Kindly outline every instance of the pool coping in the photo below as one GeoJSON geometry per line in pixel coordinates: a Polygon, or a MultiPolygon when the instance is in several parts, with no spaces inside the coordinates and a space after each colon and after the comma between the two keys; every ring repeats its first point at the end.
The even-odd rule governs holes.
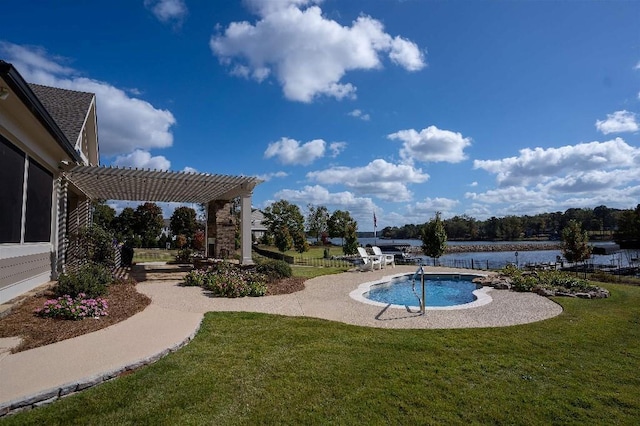
{"type": "MultiPolygon", "coordinates": [[[[378,280],[362,283],[354,290],[349,293],[350,297],[359,302],[374,306],[405,310],[411,312],[411,309],[420,309],[420,307],[415,305],[398,305],[375,301],[364,297],[364,294],[368,292],[374,286],[386,283],[397,278],[414,275],[410,273],[399,273],[397,274],[385,276],[378,280]]],[[[437,311],[435,310],[447,311],[476,308],[492,302],[493,298],[488,294],[493,288],[484,286],[472,292],[477,299],[472,302],[450,306],[425,306],[425,310],[430,311],[437,311]]],[[[432,275],[439,276],[448,275],[482,277],[486,277],[488,274],[480,274],[445,272],[425,272],[424,275],[432,275]]]]}

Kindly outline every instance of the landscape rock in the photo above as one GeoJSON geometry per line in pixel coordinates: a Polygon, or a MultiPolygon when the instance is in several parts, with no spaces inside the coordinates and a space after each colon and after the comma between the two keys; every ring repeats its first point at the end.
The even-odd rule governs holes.
{"type": "Polygon", "coordinates": [[[473,283],[491,287],[501,290],[507,290],[511,289],[512,283],[510,278],[506,276],[498,275],[491,275],[483,277],[478,277],[473,279],[473,283]]]}

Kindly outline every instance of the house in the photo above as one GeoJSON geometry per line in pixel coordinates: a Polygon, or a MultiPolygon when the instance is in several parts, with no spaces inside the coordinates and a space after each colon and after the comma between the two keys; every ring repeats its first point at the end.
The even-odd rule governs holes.
{"type": "Polygon", "coordinates": [[[267,230],[266,226],[263,224],[264,218],[264,214],[258,209],[252,209],[251,218],[251,229],[252,237],[253,241],[259,241],[263,237],[267,230]]]}
{"type": "Polygon", "coordinates": [[[64,261],[67,228],[73,223],[77,227],[88,223],[90,217],[89,200],[83,191],[64,180],[62,166],[70,164],[80,164],[88,166],[98,166],[96,103],[95,94],[28,84],[11,64],[0,60],[0,181],[2,185],[0,192],[0,297],[0,303],[56,278],[64,261]]]}
{"type": "Polygon", "coordinates": [[[68,237],[82,227],[91,224],[91,200],[98,199],[136,201],[199,203],[206,206],[206,255],[213,257],[226,257],[235,252],[236,218],[230,215],[233,199],[240,199],[240,263],[251,264],[251,198],[254,187],[262,181],[254,177],[100,167],[95,94],[28,84],[12,64],[0,60],[0,203],[0,304],[58,277],[77,256],[68,246],[68,237]]]}

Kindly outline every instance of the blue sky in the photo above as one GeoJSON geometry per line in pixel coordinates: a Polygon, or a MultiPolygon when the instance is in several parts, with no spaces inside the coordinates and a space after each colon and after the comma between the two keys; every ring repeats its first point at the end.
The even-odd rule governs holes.
{"type": "Polygon", "coordinates": [[[229,0],[207,1],[171,0],[114,0],[110,2],[60,1],[54,6],[45,1],[12,2],[3,7],[0,58],[13,63],[29,82],[97,93],[101,164],[262,177],[266,181],[254,189],[253,205],[260,208],[282,198],[299,205],[304,212],[308,203],[350,211],[363,231],[372,230],[375,210],[379,227],[427,222],[438,210],[446,217],[465,214],[481,219],[599,206],[630,208],[640,203],[640,1],[563,1],[289,0],[229,0]]]}

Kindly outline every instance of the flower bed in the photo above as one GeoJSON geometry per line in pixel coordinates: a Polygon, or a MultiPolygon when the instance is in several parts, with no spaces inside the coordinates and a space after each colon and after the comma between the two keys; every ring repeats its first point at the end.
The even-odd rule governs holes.
{"type": "Polygon", "coordinates": [[[70,295],[65,295],[57,298],[47,300],[42,308],[36,309],[35,313],[43,317],[74,320],[80,320],[86,318],[97,318],[108,315],[108,305],[107,300],[99,297],[95,298],[87,298],[86,294],[81,293],[73,299],[70,295]]]}

